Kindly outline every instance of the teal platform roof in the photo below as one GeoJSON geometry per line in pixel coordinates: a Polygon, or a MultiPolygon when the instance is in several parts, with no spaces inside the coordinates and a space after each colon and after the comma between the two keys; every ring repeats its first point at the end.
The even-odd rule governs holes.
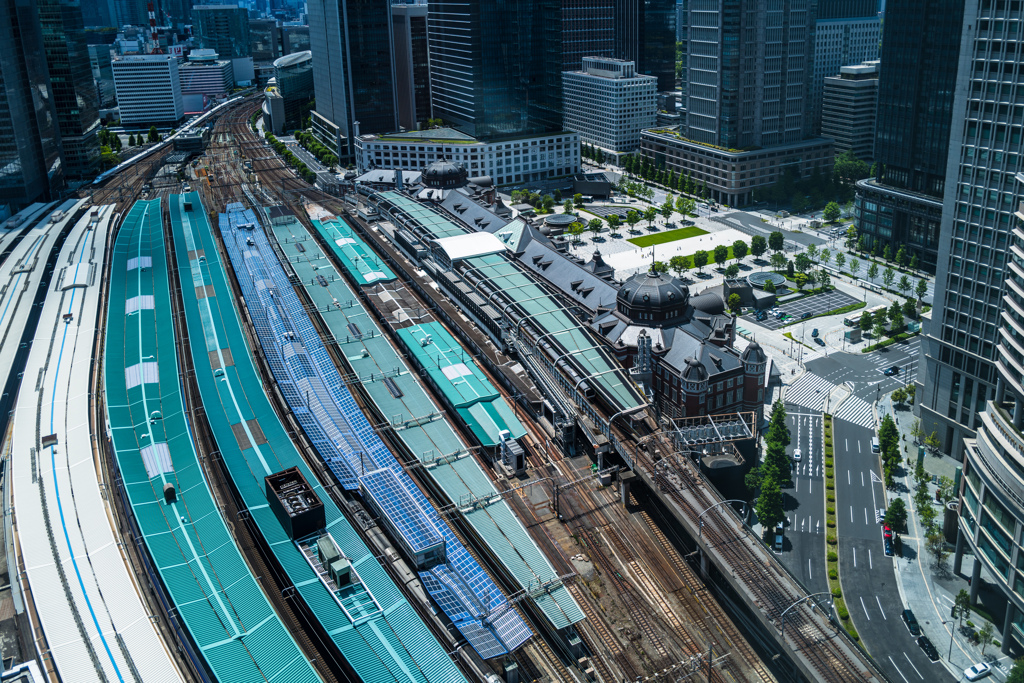
{"type": "Polygon", "coordinates": [[[171,195],[170,212],[177,261],[182,278],[182,296],[196,378],[217,445],[233,483],[275,557],[297,592],[357,675],[365,682],[464,683],[465,678],[345,517],[297,451],[266,396],[241,327],[232,292],[199,194],[171,195]],[[355,570],[379,609],[364,610],[328,587],[310,564],[308,544],[293,542],[268,504],[263,477],[292,467],[298,467],[324,506],[327,531],[355,570]],[[184,199],[189,199],[194,210],[184,211],[184,199]]]}
{"type": "Polygon", "coordinates": [[[350,227],[337,220],[313,221],[314,226],[322,237],[330,246],[335,257],[345,264],[345,268],[362,286],[382,281],[391,281],[395,279],[395,275],[385,262],[370,249],[354,232],[350,227]]]}
{"type": "Polygon", "coordinates": [[[131,507],[147,549],[180,618],[215,679],[223,683],[266,681],[316,682],[320,680],[272,608],[229,533],[198,462],[182,400],[159,200],[136,202],[124,220],[118,234],[112,257],[104,371],[107,414],[115,456],[131,507]],[[125,315],[125,301],[138,297],[153,297],[153,306],[125,315]],[[174,501],[166,503],[164,486],[174,487],[174,501]]]}

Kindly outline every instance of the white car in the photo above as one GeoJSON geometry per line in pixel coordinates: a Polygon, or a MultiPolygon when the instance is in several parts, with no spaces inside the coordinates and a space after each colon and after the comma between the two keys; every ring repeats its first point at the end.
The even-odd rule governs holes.
{"type": "Polygon", "coordinates": [[[802,457],[802,454],[800,449],[795,449],[792,456],[794,461],[800,461],[802,457]]]}
{"type": "Polygon", "coordinates": [[[984,662],[975,664],[964,670],[964,676],[967,681],[975,681],[988,676],[992,673],[992,669],[990,665],[984,662]]]}

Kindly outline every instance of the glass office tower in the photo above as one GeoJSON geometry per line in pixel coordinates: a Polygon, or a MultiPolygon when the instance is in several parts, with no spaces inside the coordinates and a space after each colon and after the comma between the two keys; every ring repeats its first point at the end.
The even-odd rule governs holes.
{"type": "MultiPolygon", "coordinates": [[[[615,0],[615,40],[614,57],[636,62],[637,73],[658,77],[658,91],[671,91],[675,89],[676,34],[677,8],[676,0],[615,0]]],[[[713,2],[714,7],[732,5],[736,2],[713,2]]],[[[689,2],[695,9],[699,7],[693,2],[689,2]]],[[[714,10],[710,5],[708,9],[714,10]]]]}
{"type": "MultiPolygon", "coordinates": [[[[964,10],[962,48],[958,62],[939,239],[934,307],[926,320],[917,390],[920,416],[925,434],[935,432],[945,450],[960,459],[963,451],[963,440],[974,436],[987,401],[996,396],[996,351],[999,340],[1001,298],[1007,283],[1007,262],[1018,197],[1015,177],[1024,151],[1024,102],[1019,97],[1024,88],[1024,70],[1020,70],[1024,48],[1016,32],[1018,9],[1015,4],[988,0],[968,0],[964,10]]],[[[902,182],[912,182],[916,175],[908,172],[902,182]]],[[[925,72],[931,65],[918,63],[916,67],[925,72]]]]}
{"type": "Polygon", "coordinates": [[[953,106],[964,6],[963,0],[890,0],[885,24],[876,126],[875,159],[877,163],[875,177],[859,182],[857,187],[856,226],[872,249],[877,243],[880,253],[886,244],[895,252],[897,246],[905,246],[909,253],[917,256],[920,268],[935,273],[939,250],[939,231],[945,185],[953,106]]]}
{"type": "Polygon", "coordinates": [[[37,0],[38,9],[46,61],[63,149],[65,175],[68,179],[90,180],[97,174],[100,154],[98,132],[100,128],[98,94],[93,79],[81,8],[78,0],[37,0]]]}
{"type": "Polygon", "coordinates": [[[562,0],[524,0],[501,3],[472,3],[439,1],[429,3],[428,32],[431,95],[433,116],[467,134],[484,141],[556,132],[562,129],[561,82],[562,53],[561,32],[562,0]]]}
{"type": "Polygon", "coordinates": [[[34,0],[0,0],[0,204],[14,209],[34,201],[56,197],[64,182],[57,116],[49,80],[38,11],[34,0]]]}

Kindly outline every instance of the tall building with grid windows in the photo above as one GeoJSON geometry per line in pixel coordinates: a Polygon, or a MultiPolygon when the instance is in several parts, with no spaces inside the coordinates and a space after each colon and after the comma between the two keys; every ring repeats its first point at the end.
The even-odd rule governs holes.
{"type": "Polygon", "coordinates": [[[950,130],[964,7],[964,0],[892,0],[888,3],[876,118],[875,177],[859,181],[856,190],[855,225],[870,249],[878,244],[879,254],[885,245],[904,246],[909,254],[917,256],[920,268],[935,273],[940,244],[939,234],[950,138],[950,130]]]}
{"type": "Polygon", "coordinates": [[[1014,3],[991,0],[969,0],[963,12],[962,36],[952,112],[939,239],[934,307],[926,321],[917,389],[918,407],[925,434],[936,433],[944,450],[962,459],[964,437],[974,437],[987,401],[998,395],[996,366],[1003,289],[1015,286],[1005,281],[1018,196],[1015,177],[1024,154],[1024,70],[1018,69],[1024,58],[1024,45],[1017,32],[1019,10],[1014,3]]]}
{"type": "MultiPolygon", "coordinates": [[[[999,638],[1003,655],[1024,645],[1024,545],[1019,541],[1024,531],[1024,474],[1018,464],[1024,460],[1024,365],[1024,202],[1020,202],[1014,217],[995,364],[997,376],[994,400],[987,403],[985,411],[980,415],[976,438],[965,439],[964,482],[960,491],[959,522],[953,570],[960,573],[965,550],[971,549],[973,555],[970,596],[973,603],[977,599],[982,567],[988,571],[986,579],[995,583],[1004,595],[1007,607],[999,638]]],[[[1024,196],[1024,174],[1017,173],[1018,197],[1024,196]]]]}
{"type": "Polygon", "coordinates": [[[0,169],[0,208],[7,206],[13,210],[37,200],[53,198],[64,184],[60,139],[55,108],[47,69],[37,6],[33,0],[0,0],[0,169]]]}
{"type": "Polygon", "coordinates": [[[590,56],[613,57],[615,48],[615,12],[616,0],[562,0],[562,71],[580,70],[584,57],[590,56]]]}
{"type": "Polygon", "coordinates": [[[390,133],[398,129],[393,51],[392,18],[388,0],[311,0],[307,3],[310,44],[313,60],[313,73],[316,96],[316,110],[311,113],[313,131],[322,143],[336,150],[340,160],[350,160],[355,152],[351,139],[360,133],[390,133]]]}
{"type": "MultiPolygon", "coordinates": [[[[638,73],[657,77],[659,91],[673,91],[676,85],[675,63],[676,59],[676,24],[678,16],[676,0],[614,0],[614,48],[612,56],[635,62],[638,73]]],[[[715,1],[714,5],[722,4],[715,1]]]]}
{"type": "MultiPolygon", "coordinates": [[[[877,60],[879,55],[881,36],[881,20],[873,11],[870,15],[854,17],[821,17],[817,18],[814,51],[814,71],[811,86],[812,116],[812,129],[816,132],[820,131],[825,79],[836,76],[842,67],[877,60]]],[[[867,8],[854,6],[849,9],[853,11],[863,11],[867,8]]]]}

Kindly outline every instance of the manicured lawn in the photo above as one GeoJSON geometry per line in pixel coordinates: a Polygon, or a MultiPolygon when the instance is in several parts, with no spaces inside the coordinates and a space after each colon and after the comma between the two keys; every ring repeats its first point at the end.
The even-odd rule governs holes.
{"type": "Polygon", "coordinates": [[[640,247],[646,247],[671,242],[702,235],[708,234],[708,232],[695,226],[688,227],[660,232],[629,239],[628,241],[640,247]]]}

